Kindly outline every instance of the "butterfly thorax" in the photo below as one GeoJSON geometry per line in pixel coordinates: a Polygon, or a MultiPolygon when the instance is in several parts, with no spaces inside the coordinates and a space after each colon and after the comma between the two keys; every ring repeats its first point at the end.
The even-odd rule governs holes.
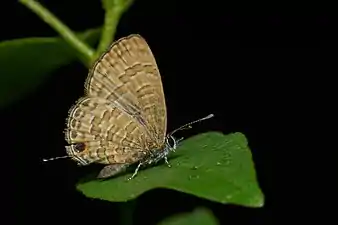
{"type": "Polygon", "coordinates": [[[150,154],[142,160],[141,159],[141,163],[145,165],[149,165],[155,163],[156,163],[165,158],[171,151],[175,151],[175,150],[177,147],[178,141],[172,136],[167,136],[165,139],[164,145],[159,149],[154,149],[150,150],[150,154]]]}

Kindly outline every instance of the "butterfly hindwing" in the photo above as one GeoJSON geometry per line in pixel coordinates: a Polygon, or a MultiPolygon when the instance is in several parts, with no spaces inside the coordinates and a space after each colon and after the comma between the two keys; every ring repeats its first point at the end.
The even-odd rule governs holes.
{"type": "Polygon", "coordinates": [[[70,111],[67,123],[67,128],[65,134],[66,141],[71,145],[67,147],[67,153],[83,165],[89,164],[95,162],[104,164],[121,163],[132,163],[140,159],[146,152],[146,146],[143,144],[149,141],[142,126],[130,116],[116,107],[112,105],[105,99],[94,97],[82,97],[70,111]],[[78,148],[79,144],[84,146],[80,149],[78,148]]]}

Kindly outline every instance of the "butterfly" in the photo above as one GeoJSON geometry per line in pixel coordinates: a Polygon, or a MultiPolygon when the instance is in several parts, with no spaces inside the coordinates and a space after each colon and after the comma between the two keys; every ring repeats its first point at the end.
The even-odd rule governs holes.
{"type": "Polygon", "coordinates": [[[105,165],[96,178],[106,178],[111,177],[125,170],[132,164],[138,164],[129,180],[135,177],[141,167],[150,165],[164,159],[165,163],[170,167],[167,156],[171,152],[175,150],[182,139],[177,139],[172,136],[176,131],[185,129],[195,122],[211,118],[213,114],[182,126],[167,135],[167,114],[165,98],[160,74],[154,57],[147,43],[140,35],[133,34],[115,41],[109,48],[94,64],[88,75],[85,85],[85,95],[79,99],[71,108],[66,122],[65,139],[68,144],[66,148],[67,157],[72,159],[82,166],[97,163],[105,165]]]}

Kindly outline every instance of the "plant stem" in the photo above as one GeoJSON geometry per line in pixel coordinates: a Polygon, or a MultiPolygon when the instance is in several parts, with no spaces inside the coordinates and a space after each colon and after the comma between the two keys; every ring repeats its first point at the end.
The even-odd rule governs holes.
{"type": "Polygon", "coordinates": [[[74,32],[73,32],[55,16],[46,8],[39,3],[34,0],[19,0],[19,2],[20,2],[30,9],[35,13],[44,21],[57,31],[65,40],[68,44],[72,46],[75,50],[79,52],[82,57],[80,57],[83,62],[87,67],[91,66],[93,55],[94,57],[94,50],[89,46],[78,38],[74,32]]]}
{"type": "Polygon", "coordinates": [[[103,29],[101,34],[101,38],[95,55],[95,59],[96,59],[104,52],[105,52],[114,39],[118,22],[122,14],[121,9],[117,8],[116,8],[106,11],[105,16],[103,29]]]}
{"type": "Polygon", "coordinates": [[[116,31],[117,26],[121,16],[126,11],[133,1],[134,0],[102,0],[103,6],[104,10],[105,8],[105,13],[104,24],[102,32],[100,41],[95,55],[94,60],[95,60],[104,52],[105,52],[114,39],[114,38],[116,31]]]}

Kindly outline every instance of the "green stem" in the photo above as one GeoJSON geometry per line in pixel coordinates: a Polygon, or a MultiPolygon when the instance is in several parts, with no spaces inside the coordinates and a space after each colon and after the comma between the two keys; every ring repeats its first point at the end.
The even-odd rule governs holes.
{"type": "Polygon", "coordinates": [[[20,2],[30,9],[35,13],[44,21],[57,31],[65,40],[66,42],[79,52],[82,57],[80,57],[84,64],[88,67],[91,65],[92,59],[94,55],[94,51],[92,48],[82,41],[64,24],[46,8],[39,3],[33,0],[19,0],[19,2],[20,2]]]}
{"type": "Polygon", "coordinates": [[[105,15],[104,24],[102,32],[100,41],[94,59],[95,60],[104,52],[105,52],[114,39],[115,34],[118,23],[123,11],[120,7],[115,7],[117,8],[110,9],[106,11],[105,15]]]}
{"type": "Polygon", "coordinates": [[[100,41],[95,55],[93,60],[96,60],[100,55],[106,51],[109,46],[110,46],[114,39],[118,23],[122,15],[129,7],[132,4],[133,0],[102,0],[103,6],[104,10],[105,8],[105,13],[104,24],[102,32],[100,41]]]}

